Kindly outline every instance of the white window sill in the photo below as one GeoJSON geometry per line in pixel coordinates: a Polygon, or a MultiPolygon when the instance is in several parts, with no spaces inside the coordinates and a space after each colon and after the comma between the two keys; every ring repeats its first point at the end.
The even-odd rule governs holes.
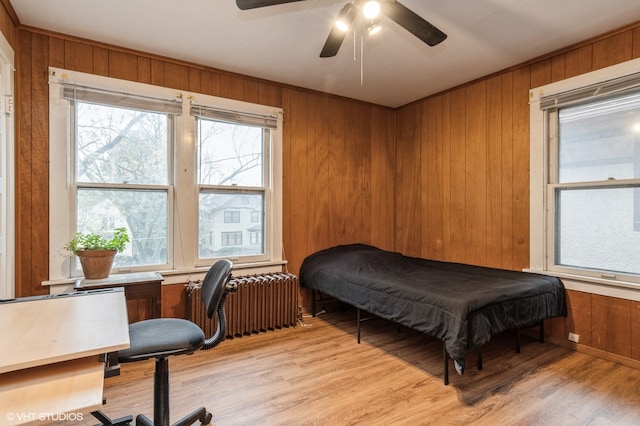
{"type": "MultiPolygon", "coordinates": [[[[200,267],[193,269],[157,271],[164,278],[162,285],[179,284],[203,279],[210,267],[200,267]]],[[[233,276],[239,276],[268,273],[276,272],[280,272],[287,263],[286,261],[276,261],[272,262],[262,262],[242,264],[234,264],[233,276]]],[[[50,287],[50,293],[54,294],[69,291],[73,291],[73,286],[77,279],[83,277],[73,277],[63,279],[42,281],[41,285],[50,287]]],[[[116,276],[119,274],[114,274],[111,276],[116,276]]]]}
{"type": "Polygon", "coordinates": [[[607,296],[636,301],[640,301],[640,284],[626,281],[592,277],[587,277],[564,273],[553,272],[549,271],[533,269],[525,269],[522,271],[557,277],[561,279],[566,289],[571,290],[607,296]]]}

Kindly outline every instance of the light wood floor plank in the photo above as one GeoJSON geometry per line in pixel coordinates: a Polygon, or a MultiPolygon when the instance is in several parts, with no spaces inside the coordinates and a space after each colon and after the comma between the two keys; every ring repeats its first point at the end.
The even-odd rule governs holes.
{"type": "MultiPolygon", "coordinates": [[[[362,343],[358,345],[355,339],[355,311],[348,310],[305,319],[305,325],[224,341],[218,348],[189,356],[175,357],[170,360],[172,421],[203,404],[213,412],[213,426],[253,425],[498,425],[640,425],[640,371],[550,344],[523,337],[522,354],[516,354],[514,336],[507,334],[497,337],[484,348],[484,370],[478,371],[475,366],[475,351],[469,354],[467,371],[461,377],[451,368],[450,386],[444,386],[442,380],[442,343],[407,329],[398,332],[397,326],[382,320],[364,322],[362,343]]],[[[134,364],[123,364],[121,376],[106,380],[105,395],[109,401],[103,410],[113,417],[142,412],[152,416],[153,360],[134,364]]],[[[84,425],[97,423],[86,412],[84,425]]]]}

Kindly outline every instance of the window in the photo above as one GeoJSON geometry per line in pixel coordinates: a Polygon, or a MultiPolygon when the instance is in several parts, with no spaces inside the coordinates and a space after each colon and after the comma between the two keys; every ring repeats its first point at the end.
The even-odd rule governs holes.
{"type": "Polygon", "coordinates": [[[269,221],[269,211],[272,195],[268,160],[271,143],[271,132],[278,127],[274,118],[243,113],[224,111],[195,103],[190,109],[197,122],[199,209],[200,214],[199,227],[200,238],[199,255],[202,259],[224,256],[243,256],[247,258],[260,259],[264,258],[267,248],[262,244],[264,237],[269,231],[264,225],[263,220],[269,221]],[[221,245],[202,244],[207,241],[203,236],[211,234],[222,234],[221,245]],[[224,219],[219,219],[222,210],[224,219]]]}
{"type": "Polygon", "coordinates": [[[250,229],[250,244],[253,245],[257,245],[262,244],[262,234],[263,234],[261,230],[254,230],[250,229]]]}
{"type": "Polygon", "coordinates": [[[532,268],[586,279],[614,283],[640,283],[640,160],[640,74],[628,73],[591,82],[583,76],[575,87],[563,91],[562,84],[532,90],[532,201],[532,268]],[[536,235],[539,231],[547,238],[538,239],[536,235]]]}
{"type": "Polygon", "coordinates": [[[174,116],[181,112],[181,106],[174,101],[162,101],[130,96],[123,100],[121,95],[70,85],[63,87],[63,95],[69,102],[71,128],[69,146],[73,160],[72,169],[71,188],[75,195],[75,229],[79,232],[94,232],[108,237],[115,227],[125,227],[132,238],[124,253],[118,253],[114,262],[115,267],[133,267],[167,265],[170,251],[169,224],[170,171],[172,163],[169,155],[174,142],[174,116]]]}
{"type": "Polygon", "coordinates": [[[50,68],[50,133],[51,137],[50,216],[50,281],[81,275],[79,266],[62,248],[78,230],[108,234],[116,227],[126,227],[133,240],[126,250],[115,258],[114,272],[154,270],[188,274],[211,264],[213,259],[222,257],[231,258],[239,269],[244,265],[260,269],[282,264],[281,187],[281,164],[282,112],[276,108],[196,94],[186,94],[170,89],[50,68]]]}
{"type": "Polygon", "coordinates": [[[14,244],[15,238],[14,221],[14,162],[15,164],[13,99],[14,83],[14,52],[4,35],[0,31],[0,99],[4,100],[0,104],[0,299],[10,299],[15,295],[14,276],[14,244]]]}

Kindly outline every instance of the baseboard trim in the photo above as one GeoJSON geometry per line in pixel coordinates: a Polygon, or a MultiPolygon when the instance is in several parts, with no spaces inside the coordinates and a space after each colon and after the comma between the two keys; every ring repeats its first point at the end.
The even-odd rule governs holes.
{"type": "Polygon", "coordinates": [[[588,346],[583,344],[575,343],[555,337],[549,336],[545,336],[545,340],[553,344],[570,349],[596,357],[627,366],[636,369],[640,370],[640,360],[637,360],[588,346]]]}

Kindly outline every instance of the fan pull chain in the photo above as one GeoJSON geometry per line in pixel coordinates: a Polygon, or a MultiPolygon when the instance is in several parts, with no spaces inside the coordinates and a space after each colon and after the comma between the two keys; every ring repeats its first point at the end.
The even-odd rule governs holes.
{"type": "Polygon", "coordinates": [[[360,41],[360,77],[361,87],[363,87],[364,75],[364,46],[363,37],[361,34],[360,41]]]}
{"type": "Polygon", "coordinates": [[[361,88],[363,85],[363,77],[364,73],[363,66],[363,57],[364,59],[363,50],[364,43],[363,41],[364,37],[363,34],[363,25],[364,25],[362,17],[358,15],[358,25],[353,25],[353,60],[356,61],[357,59],[357,35],[356,28],[359,28],[360,32],[360,80],[361,88]]]}
{"type": "Polygon", "coordinates": [[[353,61],[355,61],[357,60],[356,39],[356,25],[354,25],[353,28],[353,61]]]}

